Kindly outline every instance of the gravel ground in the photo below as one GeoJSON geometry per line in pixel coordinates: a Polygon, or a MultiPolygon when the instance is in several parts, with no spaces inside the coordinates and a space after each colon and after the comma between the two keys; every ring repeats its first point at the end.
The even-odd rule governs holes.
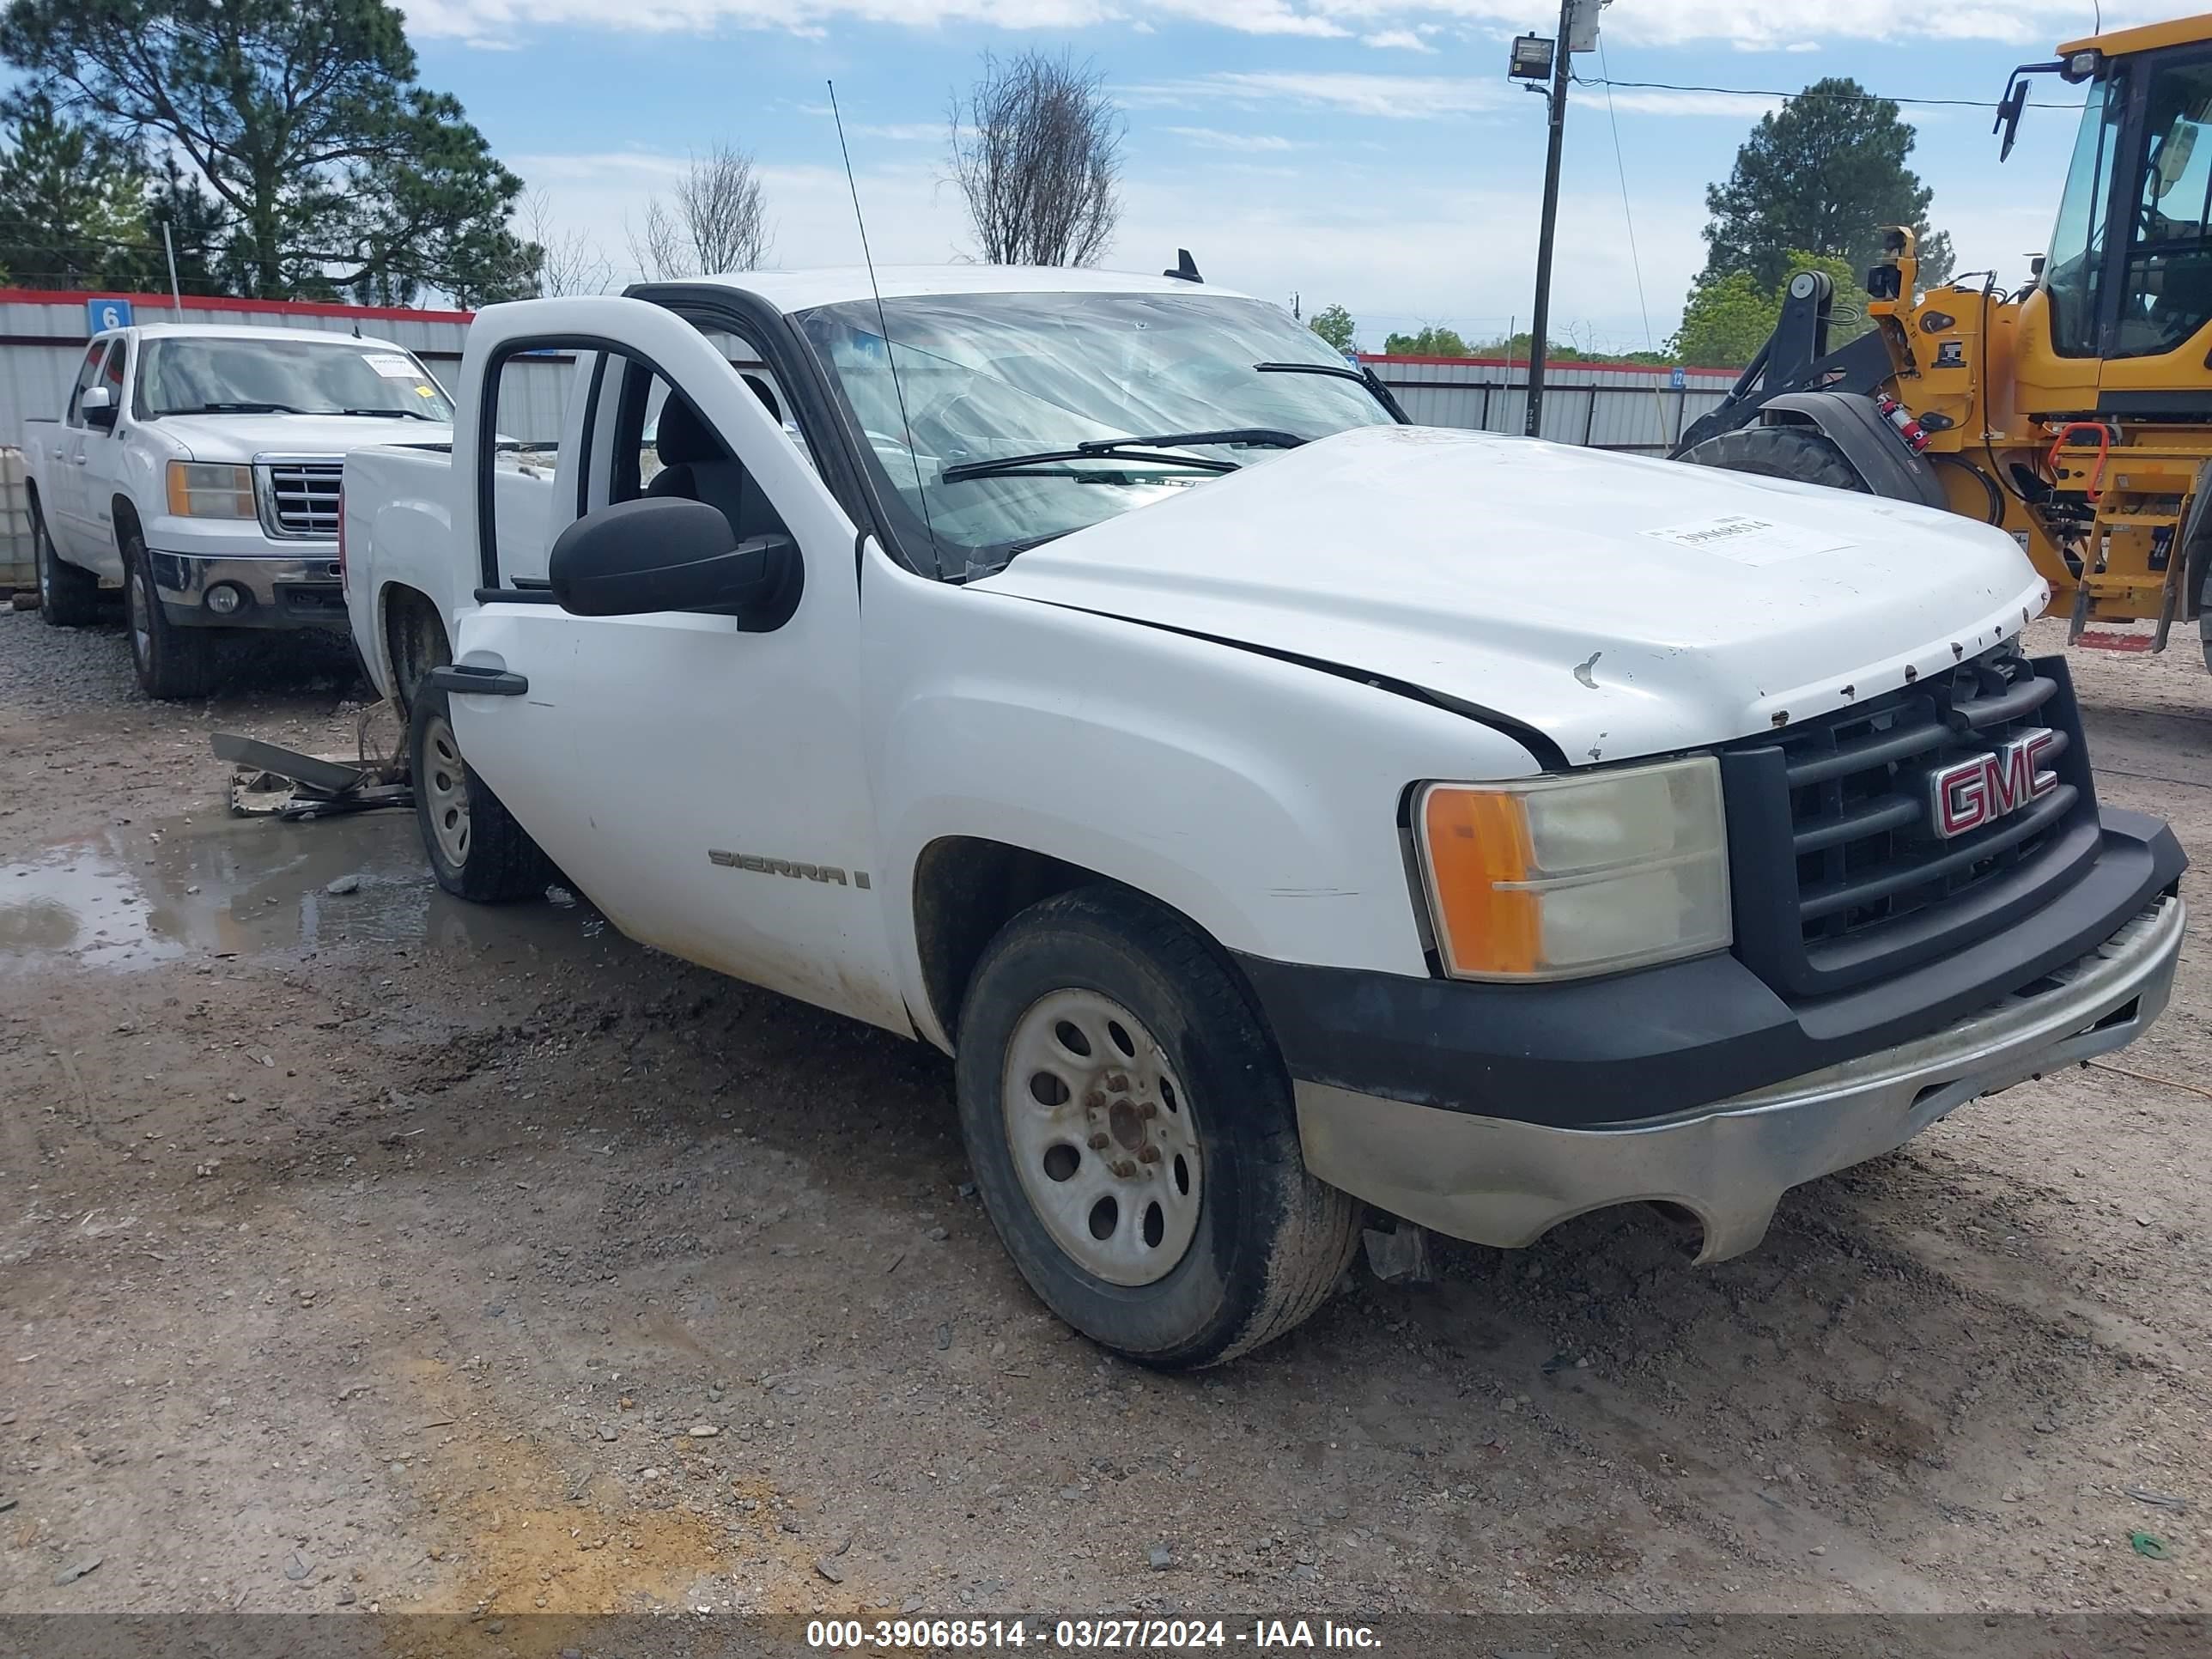
{"type": "MultiPolygon", "coordinates": [[[[1295,1336],[1220,1372],[1164,1378],[1108,1358],[1045,1315],[1007,1264],[969,1191],[940,1057],[629,945],[577,903],[474,911],[435,893],[404,814],[291,826],[228,817],[207,733],[230,728],[329,753],[351,742],[358,689],[308,660],[240,676],[204,708],[137,702],[119,635],[0,613],[0,1610],[381,1609],[462,1613],[679,1607],[956,1613],[1030,1607],[1212,1611],[2205,1610],[2212,1445],[2207,950],[2195,924],[2173,1008],[2116,1066],[2079,1071],[1966,1109],[1893,1157],[1793,1194],[1758,1252],[1693,1271],[1665,1226],[1639,1211],[1582,1218],[1521,1254],[1443,1245],[1432,1285],[1355,1283],[1295,1336]]],[[[2106,798],[2167,815],[2201,862],[2212,852],[2212,692],[2191,645],[2163,659],[2077,658],[2106,798]]]]}

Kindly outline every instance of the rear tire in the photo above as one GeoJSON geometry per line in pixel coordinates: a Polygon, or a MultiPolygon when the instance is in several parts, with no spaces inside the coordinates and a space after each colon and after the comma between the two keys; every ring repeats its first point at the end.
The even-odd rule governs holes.
{"type": "Polygon", "coordinates": [[[197,700],[207,696],[210,681],[210,635],[207,630],[176,627],[164,614],[154,586],[149,554],[142,538],[133,533],[125,542],[125,605],[135,671],[142,691],[150,698],[165,701],[197,700]]]}
{"type": "Polygon", "coordinates": [[[1054,1312],[1085,1335],[1142,1364],[1176,1370],[1221,1364],[1287,1332],[1318,1309],[1332,1292],[1355,1249],[1361,1204],[1309,1175],[1303,1162],[1289,1079],[1247,991],[1216,947],[1184,919],[1116,888],[1091,887],[1047,899],[1014,917],[988,945],[966,992],[959,1024],[955,1079],[964,1137],[985,1209],[1022,1275],[1054,1312]]]}
{"type": "Polygon", "coordinates": [[[94,573],[62,561],[47,527],[39,500],[33,494],[29,501],[38,586],[42,616],[48,624],[61,627],[84,627],[98,620],[100,580],[94,573]]]}
{"type": "Polygon", "coordinates": [[[482,779],[467,768],[454,736],[447,693],[427,685],[418,689],[409,720],[409,753],[417,821],[426,854],[439,885],[450,894],[476,902],[494,903],[541,897],[554,878],[551,864],[482,779]]]}
{"type": "Polygon", "coordinates": [[[1802,425],[1752,426],[1717,434],[1694,446],[1680,458],[1684,462],[1868,494],[1868,486],[1838,447],[1812,427],[1802,425]]]}

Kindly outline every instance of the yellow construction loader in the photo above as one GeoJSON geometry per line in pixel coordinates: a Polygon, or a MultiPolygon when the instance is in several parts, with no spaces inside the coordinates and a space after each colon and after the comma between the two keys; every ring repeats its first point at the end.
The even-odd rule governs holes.
{"type": "Polygon", "coordinates": [[[2086,100],[2051,243],[2027,288],[2006,294],[1991,274],[1918,293],[1913,235],[1894,229],[1867,281],[1868,331],[1831,351],[1832,284],[1818,271],[1793,276],[1777,330],[1722,405],[1685,431],[1676,459],[1881,494],[1981,517],[2017,537],[2052,588],[2051,612],[2069,617],[2069,641],[2117,649],[2163,650],[2174,623],[2196,620],[2212,668],[2212,14],[2081,39],[2060,47],[2056,58],[2014,70],[1995,125],[2008,155],[2033,85],[2077,88],[2086,100]]]}

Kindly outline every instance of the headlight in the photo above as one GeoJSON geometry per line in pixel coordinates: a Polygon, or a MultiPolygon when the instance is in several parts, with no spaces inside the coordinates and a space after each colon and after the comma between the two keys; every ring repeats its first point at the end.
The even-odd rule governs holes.
{"type": "Polygon", "coordinates": [[[251,466],[173,461],[168,464],[167,477],[167,506],[171,515],[222,519],[254,519],[257,515],[252,471],[251,466]]]}
{"type": "Polygon", "coordinates": [[[1717,763],[1710,756],[1639,768],[1492,785],[1431,783],[1419,791],[1414,821],[1438,946],[1446,970],[1455,977],[1490,980],[1559,979],[1625,969],[1726,948],[1732,940],[1724,823],[1717,763]]]}

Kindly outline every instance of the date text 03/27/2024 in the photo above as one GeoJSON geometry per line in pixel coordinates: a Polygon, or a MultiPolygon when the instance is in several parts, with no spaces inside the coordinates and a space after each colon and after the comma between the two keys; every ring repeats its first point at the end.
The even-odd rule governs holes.
{"type": "Polygon", "coordinates": [[[1372,1651],[1381,1647],[1377,1635],[1368,1626],[1293,1619],[1255,1620],[1247,1627],[1236,1629],[1222,1620],[1064,1620],[1031,1628],[1026,1620],[917,1619],[874,1621],[828,1620],[810,1621],[806,1633],[809,1648],[851,1650],[874,1650],[1023,1648],[1032,1644],[1054,1650],[1117,1650],[1170,1651],[1241,1646],[1256,1651],[1322,1648],[1372,1651]]]}

